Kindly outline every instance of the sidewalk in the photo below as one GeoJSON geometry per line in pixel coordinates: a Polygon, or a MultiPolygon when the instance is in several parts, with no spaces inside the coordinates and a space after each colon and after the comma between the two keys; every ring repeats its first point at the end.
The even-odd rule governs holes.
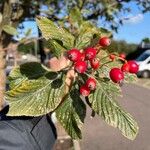
{"type": "Polygon", "coordinates": [[[70,138],[63,128],[59,123],[54,124],[56,125],[58,137],[57,136],[57,140],[54,146],[53,150],[74,150],[74,147],[72,139],[70,138]]]}

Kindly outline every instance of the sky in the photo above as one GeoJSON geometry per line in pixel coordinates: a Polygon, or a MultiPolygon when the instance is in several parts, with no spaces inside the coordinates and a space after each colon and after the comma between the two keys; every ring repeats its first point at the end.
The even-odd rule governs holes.
{"type": "MultiPolygon", "coordinates": [[[[127,4],[127,6],[130,6],[132,11],[130,13],[126,14],[120,14],[120,17],[125,18],[130,18],[127,20],[124,19],[124,25],[119,27],[118,33],[114,33],[114,39],[117,40],[124,40],[128,42],[129,43],[134,43],[139,44],[143,38],[148,37],[150,38],[150,12],[148,13],[143,14],[140,12],[135,4],[135,3],[130,2],[132,3],[127,4]]],[[[26,30],[29,28],[33,29],[32,30],[32,36],[37,37],[37,29],[36,24],[37,23],[28,21],[23,23],[25,27],[25,31],[26,30]]]]}
{"type": "Polygon", "coordinates": [[[123,17],[128,17],[131,19],[124,21],[124,25],[120,27],[118,33],[114,33],[114,38],[118,40],[125,40],[130,43],[140,43],[143,38],[148,37],[150,38],[150,12],[148,13],[142,14],[138,9],[134,3],[131,3],[129,4],[132,10],[132,12],[126,16],[123,17]]]}

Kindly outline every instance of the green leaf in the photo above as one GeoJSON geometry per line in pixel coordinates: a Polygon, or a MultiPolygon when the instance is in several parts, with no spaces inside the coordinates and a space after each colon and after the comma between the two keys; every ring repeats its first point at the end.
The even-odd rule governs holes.
{"type": "Polygon", "coordinates": [[[47,42],[47,46],[50,50],[51,51],[53,52],[54,56],[56,56],[58,58],[62,56],[62,54],[66,49],[65,48],[60,45],[62,44],[60,44],[55,40],[48,40],[47,42]]]}
{"type": "Polygon", "coordinates": [[[43,115],[55,110],[57,108],[61,101],[63,96],[64,96],[64,92],[65,86],[62,80],[58,78],[54,80],[50,80],[49,78],[50,74],[49,73],[48,77],[42,77],[38,79],[26,80],[21,83],[20,86],[15,87],[11,90],[6,93],[6,99],[8,100],[10,107],[9,111],[8,116],[38,116],[43,115]]]}
{"type": "Polygon", "coordinates": [[[73,7],[75,8],[72,8],[69,15],[70,19],[70,21],[72,24],[73,25],[77,28],[79,28],[79,27],[81,24],[83,20],[81,13],[81,12],[78,7],[73,7]]]}
{"type": "Polygon", "coordinates": [[[38,17],[36,20],[40,29],[42,32],[43,37],[47,40],[51,39],[60,41],[64,44],[62,46],[66,48],[67,49],[72,49],[70,48],[74,47],[74,36],[69,33],[68,31],[63,28],[59,27],[56,25],[50,20],[44,17],[38,17]]]}
{"type": "Polygon", "coordinates": [[[91,43],[94,38],[94,34],[95,36],[98,35],[100,36],[100,30],[94,26],[89,22],[84,22],[81,26],[79,30],[80,30],[79,36],[78,36],[76,40],[75,45],[76,48],[81,49],[88,47],[91,43]]]}
{"type": "Polygon", "coordinates": [[[4,31],[9,34],[12,35],[17,35],[18,34],[17,29],[16,29],[13,27],[9,25],[4,25],[3,27],[3,31],[4,31]]]}
{"type": "Polygon", "coordinates": [[[112,36],[112,32],[111,32],[104,28],[100,28],[101,33],[101,37],[106,37],[104,36],[111,37],[112,36]]]}
{"type": "Polygon", "coordinates": [[[126,73],[124,74],[125,76],[124,82],[129,83],[133,83],[137,81],[137,77],[136,74],[126,73]]]}
{"type": "Polygon", "coordinates": [[[84,120],[86,113],[86,107],[81,98],[80,97],[80,93],[75,89],[70,92],[64,100],[64,101],[56,111],[56,114],[57,118],[62,125],[65,129],[68,134],[74,139],[80,139],[82,138],[81,131],[81,127],[84,121],[84,120]]]}
{"type": "Polygon", "coordinates": [[[18,86],[24,81],[28,79],[36,79],[43,76],[48,72],[40,63],[36,62],[29,62],[24,64],[23,64],[18,67],[14,68],[10,73],[8,78],[10,83],[10,88],[12,89],[18,86]]]}
{"type": "Polygon", "coordinates": [[[111,83],[100,83],[100,85],[93,94],[90,95],[89,100],[92,105],[93,106],[91,106],[94,111],[103,118],[106,123],[120,130],[124,136],[131,140],[135,139],[136,136],[138,132],[138,127],[137,123],[133,120],[131,115],[125,112],[118,104],[114,99],[115,99],[115,96],[119,94],[117,88],[117,86],[113,85],[113,83],[109,82],[111,83]]]}
{"type": "Polygon", "coordinates": [[[26,38],[27,37],[31,35],[32,31],[32,29],[30,27],[25,33],[26,38]]]}
{"type": "Polygon", "coordinates": [[[83,4],[83,0],[77,0],[77,5],[78,3],[79,8],[81,8],[83,4]]]}

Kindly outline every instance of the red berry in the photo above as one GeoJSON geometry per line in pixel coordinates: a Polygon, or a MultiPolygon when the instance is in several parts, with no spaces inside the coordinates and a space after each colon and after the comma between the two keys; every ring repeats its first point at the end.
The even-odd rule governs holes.
{"type": "Polygon", "coordinates": [[[119,54],[119,57],[123,59],[127,58],[125,57],[127,56],[123,53],[119,54]]]}
{"type": "Polygon", "coordinates": [[[110,58],[113,62],[116,56],[115,54],[110,54],[109,58],[110,58]]]}
{"type": "Polygon", "coordinates": [[[84,73],[87,69],[87,63],[84,61],[78,61],[75,65],[75,70],[79,73],[84,73]]]}
{"type": "Polygon", "coordinates": [[[111,68],[110,74],[109,72],[110,77],[113,82],[118,83],[124,79],[124,75],[122,71],[118,68],[113,68],[112,70],[111,68]]]}
{"type": "Polygon", "coordinates": [[[104,47],[111,45],[109,44],[111,44],[111,40],[107,37],[102,37],[101,39],[100,37],[99,44],[104,47]]]}
{"type": "Polygon", "coordinates": [[[90,91],[86,85],[82,85],[80,88],[80,94],[85,97],[89,95],[90,93],[90,91]]]}
{"type": "Polygon", "coordinates": [[[96,49],[95,49],[91,47],[90,47],[86,49],[85,50],[85,56],[87,60],[91,60],[95,58],[96,57],[96,53],[97,53],[96,49]]]}
{"type": "Polygon", "coordinates": [[[99,68],[100,64],[99,59],[96,58],[90,61],[90,63],[92,68],[96,70],[99,68]]]}
{"type": "Polygon", "coordinates": [[[139,69],[139,65],[133,60],[127,62],[129,65],[129,72],[132,73],[137,73],[139,69]]]}
{"type": "Polygon", "coordinates": [[[86,82],[86,86],[91,90],[95,90],[96,86],[96,80],[93,78],[89,78],[86,82]]]}
{"type": "Polygon", "coordinates": [[[79,50],[77,49],[72,49],[68,51],[67,54],[68,59],[74,62],[76,62],[80,60],[81,58],[81,54],[79,50]]]}
{"type": "Polygon", "coordinates": [[[122,65],[121,70],[124,72],[129,72],[130,66],[128,63],[126,63],[122,65]]]}

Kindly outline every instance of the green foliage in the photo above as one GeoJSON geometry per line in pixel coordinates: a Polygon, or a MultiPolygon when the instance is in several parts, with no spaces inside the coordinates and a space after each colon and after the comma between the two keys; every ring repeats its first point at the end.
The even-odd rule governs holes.
{"type": "Polygon", "coordinates": [[[32,29],[30,27],[25,33],[26,38],[27,37],[31,35],[32,31],[32,29]]]}
{"type": "Polygon", "coordinates": [[[129,139],[133,140],[136,136],[138,131],[138,127],[136,122],[132,119],[131,115],[130,115],[123,110],[118,104],[115,100],[115,97],[118,96],[120,91],[118,87],[113,83],[109,82],[110,83],[101,82],[94,93],[89,96],[89,101],[91,104],[92,109],[100,116],[104,119],[106,123],[112,126],[121,130],[122,134],[129,139]]]}
{"type": "MultiPolygon", "coordinates": [[[[20,52],[22,52],[26,54],[27,53],[34,53],[34,42],[26,43],[23,42],[23,38],[21,42],[20,40],[20,44],[18,46],[17,50],[20,52]]],[[[25,40],[25,39],[24,38],[24,40],[25,40]]]]}
{"type": "Polygon", "coordinates": [[[17,35],[18,34],[17,30],[13,27],[9,25],[4,25],[3,27],[3,31],[4,31],[9,34],[12,35],[17,35]]]}
{"type": "Polygon", "coordinates": [[[6,98],[9,102],[10,106],[10,109],[8,115],[11,116],[37,116],[41,115],[46,114],[54,110],[60,104],[61,100],[64,95],[65,86],[62,79],[60,75],[60,73],[58,77],[57,73],[49,72],[43,68],[40,64],[36,63],[29,63],[22,65],[11,73],[9,78],[11,83],[11,90],[6,93],[6,98]],[[20,76],[20,72],[21,74],[23,76],[20,76]]]}
{"type": "Polygon", "coordinates": [[[112,35],[112,33],[106,29],[104,28],[100,28],[101,33],[101,37],[106,37],[104,36],[111,37],[112,35]]]}
{"type": "Polygon", "coordinates": [[[73,89],[73,90],[69,92],[69,93],[64,99],[64,101],[56,111],[56,115],[58,119],[58,120],[62,125],[70,136],[74,139],[80,139],[82,138],[81,129],[82,124],[83,126],[85,116],[86,114],[86,107],[81,98],[80,99],[80,94],[78,90],[77,89],[73,89]]]}
{"type": "Polygon", "coordinates": [[[129,54],[133,52],[137,49],[137,45],[135,44],[130,43],[130,44],[125,41],[112,41],[111,46],[108,47],[109,52],[113,52],[122,53],[129,54]]]}
{"type": "Polygon", "coordinates": [[[44,18],[37,18],[37,22],[39,27],[42,32],[43,37],[47,40],[53,39],[58,41],[61,42],[62,42],[62,47],[68,49],[72,48],[74,45],[74,36],[72,36],[69,32],[64,29],[60,27],[59,27],[52,22],[52,21],[48,19],[43,17],[44,18]]]}
{"type": "Polygon", "coordinates": [[[79,7],[73,7],[75,8],[71,9],[69,15],[70,13],[69,18],[71,23],[77,28],[79,28],[83,21],[83,16],[82,18],[81,13],[79,9],[77,8],[79,7]]]}
{"type": "Polygon", "coordinates": [[[62,52],[64,52],[66,49],[65,48],[60,45],[62,44],[60,44],[55,40],[48,40],[46,44],[47,44],[47,46],[53,54],[55,56],[58,58],[61,56],[62,52]]]}
{"type": "MultiPolygon", "coordinates": [[[[56,110],[56,115],[59,121],[65,129],[68,134],[74,139],[78,139],[82,138],[81,132],[81,128],[83,124],[86,113],[86,106],[83,101],[80,95],[79,90],[79,86],[91,75],[96,79],[97,83],[97,87],[95,91],[91,92],[89,99],[90,105],[95,112],[105,120],[105,122],[112,126],[117,128],[121,131],[123,135],[129,139],[133,140],[136,136],[138,132],[138,127],[137,123],[133,120],[131,116],[122,109],[116,101],[116,97],[120,96],[120,88],[118,85],[111,82],[109,76],[109,72],[112,67],[116,66],[120,67],[121,63],[120,61],[110,61],[109,57],[109,52],[105,49],[100,49],[99,55],[97,55],[102,63],[98,70],[91,73],[91,71],[89,68],[83,76],[79,74],[75,79],[69,88],[69,91],[66,91],[66,78],[67,72],[70,68],[70,66],[63,69],[58,72],[53,72],[38,63],[28,63],[14,69],[11,73],[9,77],[11,90],[6,93],[6,98],[10,104],[10,110],[8,115],[13,116],[37,116],[46,114],[56,110]]],[[[44,17],[40,18],[38,16],[37,22],[41,31],[47,42],[51,50],[56,57],[60,57],[67,50],[73,48],[84,49],[89,46],[97,45],[99,37],[103,35],[110,35],[110,32],[104,29],[95,27],[94,25],[87,21],[85,21],[80,18],[81,14],[77,8],[73,8],[75,9],[71,11],[72,21],[69,31],[63,28],[58,26],[50,20],[44,17]],[[75,12],[77,12],[77,16],[74,16],[75,12]]],[[[130,74],[126,75],[126,80],[133,80],[130,74]]]]}
{"type": "Polygon", "coordinates": [[[150,38],[146,37],[148,38],[144,38],[142,41],[146,43],[150,43],[150,38]]]}
{"type": "Polygon", "coordinates": [[[97,37],[95,36],[100,36],[100,30],[94,26],[89,22],[85,22],[80,26],[79,31],[79,35],[78,35],[75,43],[75,47],[79,49],[82,49],[89,46],[94,38],[94,36],[97,37]]]}
{"type": "Polygon", "coordinates": [[[125,77],[124,82],[127,83],[133,83],[137,81],[137,76],[134,74],[129,73],[125,73],[125,77]]]}

